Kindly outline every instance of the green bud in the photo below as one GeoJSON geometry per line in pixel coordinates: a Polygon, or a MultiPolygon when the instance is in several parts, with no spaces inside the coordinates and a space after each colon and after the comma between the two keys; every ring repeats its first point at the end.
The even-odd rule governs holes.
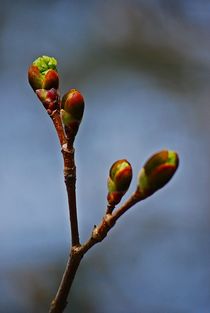
{"type": "Polygon", "coordinates": [[[34,91],[38,89],[44,89],[49,90],[53,88],[58,90],[59,84],[59,79],[57,71],[57,62],[55,58],[47,56],[43,56],[36,59],[29,68],[28,73],[28,79],[30,84],[34,91]]]}
{"type": "Polygon", "coordinates": [[[61,117],[67,134],[68,136],[68,132],[71,136],[75,136],[78,130],[81,121],[83,116],[84,108],[84,101],[83,97],[80,92],[75,89],[72,89],[69,91],[63,96],[61,104],[61,117]]]}
{"type": "Polygon", "coordinates": [[[179,163],[179,159],[177,153],[173,151],[169,150],[163,150],[150,157],[141,170],[138,177],[138,191],[141,196],[141,198],[145,198],[149,196],[166,185],[172,177],[176,171],[178,167],[179,163]]]}
{"type": "Polygon", "coordinates": [[[123,196],[127,191],[129,187],[132,177],[132,168],[130,164],[127,160],[123,159],[124,160],[119,160],[114,163],[110,169],[107,185],[108,189],[108,193],[107,198],[109,205],[114,205],[118,204],[123,196]]]}

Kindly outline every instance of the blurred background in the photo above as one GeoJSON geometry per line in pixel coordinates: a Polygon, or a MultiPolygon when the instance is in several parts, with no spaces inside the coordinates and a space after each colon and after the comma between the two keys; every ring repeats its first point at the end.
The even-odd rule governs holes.
{"type": "Polygon", "coordinates": [[[117,224],[102,244],[94,247],[84,258],[73,287],[71,297],[71,308],[65,312],[82,313],[210,313],[210,195],[209,191],[210,129],[210,2],[206,0],[138,0],[98,0],[1,1],[0,20],[0,78],[1,90],[0,140],[1,144],[0,163],[0,195],[1,199],[0,224],[0,313],[47,313],[49,304],[57,289],[67,259],[70,237],[69,232],[67,202],[62,170],[62,159],[59,145],[52,123],[27,82],[27,70],[30,63],[40,55],[49,55],[58,58],[62,94],[71,88],[78,88],[83,94],[86,101],[85,115],[76,139],[77,189],[79,225],[82,241],[86,240],[95,224],[99,223],[106,206],[106,181],[110,165],[118,159],[126,158],[133,164],[134,178],[128,194],[135,188],[137,174],[147,158],[155,152],[165,148],[176,150],[180,156],[180,167],[173,179],[166,187],[148,199],[132,208],[117,224]]]}

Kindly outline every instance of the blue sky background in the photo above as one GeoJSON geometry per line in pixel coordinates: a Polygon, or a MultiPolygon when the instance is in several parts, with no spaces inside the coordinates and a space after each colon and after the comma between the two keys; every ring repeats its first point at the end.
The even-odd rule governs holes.
{"type": "Polygon", "coordinates": [[[180,167],[174,178],[165,188],[132,209],[119,221],[106,240],[90,252],[84,260],[74,286],[72,296],[72,308],[73,312],[131,313],[210,313],[210,206],[209,188],[210,130],[209,82],[210,74],[210,39],[208,30],[210,25],[210,1],[119,1],[67,1],[2,1],[0,37],[1,94],[0,135],[1,148],[0,159],[0,193],[1,199],[0,222],[0,311],[10,313],[47,312],[48,305],[57,288],[68,253],[69,233],[67,204],[62,171],[62,161],[59,145],[52,123],[27,82],[27,70],[30,63],[40,55],[49,55],[58,58],[62,94],[71,88],[77,88],[83,93],[86,103],[85,114],[76,141],[78,215],[82,241],[86,240],[93,226],[100,221],[106,206],[106,182],[109,168],[116,159],[127,158],[133,165],[134,177],[129,193],[135,188],[137,174],[144,162],[151,154],[164,148],[176,150],[180,156],[180,167]]]}

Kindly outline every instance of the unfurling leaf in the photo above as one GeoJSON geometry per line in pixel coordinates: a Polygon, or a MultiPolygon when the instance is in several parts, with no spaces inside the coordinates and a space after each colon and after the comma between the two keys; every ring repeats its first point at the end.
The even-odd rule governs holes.
{"type": "Polygon", "coordinates": [[[37,88],[38,89],[42,89],[49,90],[53,88],[57,90],[59,86],[59,79],[57,71],[57,61],[55,58],[47,56],[41,56],[35,60],[29,68],[28,73],[28,79],[31,86],[36,93],[37,88]]]}

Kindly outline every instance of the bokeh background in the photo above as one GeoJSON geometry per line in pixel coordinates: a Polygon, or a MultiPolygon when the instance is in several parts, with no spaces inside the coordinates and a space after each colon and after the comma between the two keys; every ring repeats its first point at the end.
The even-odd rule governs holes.
{"type": "Polygon", "coordinates": [[[91,250],[83,261],[72,291],[71,308],[65,312],[82,313],[210,313],[210,171],[209,167],[210,153],[210,2],[206,0],[116,0],[5,1],[1,0],[0,21],[1,110],[0,119],[0,201],[0,313],[43,313],[48,311],[49,304],[57,288],[68,256],[69,234],[67,203],[62,171],[62,161],[58,141],[50,120],[27,82],[27,68],[34,59],[41,55],[49,55],[58,58],[62,94],[70,88],[77,88],[83,93],[86,101],[85,115],[76,140],[77,182],[79,224],[82,242],[88,237],[94,224],[99,223],[106,206],[106,181],[110,165],[117,159],[126,158],[133,164],[134,178],[129,193],[135,188],[137,173],[144,162],[154,152],[166,148],[178,151],[180,156],[180,167],[174,178],[165,188],[132,209],[120,220],[105,241],[91,250]]]}

